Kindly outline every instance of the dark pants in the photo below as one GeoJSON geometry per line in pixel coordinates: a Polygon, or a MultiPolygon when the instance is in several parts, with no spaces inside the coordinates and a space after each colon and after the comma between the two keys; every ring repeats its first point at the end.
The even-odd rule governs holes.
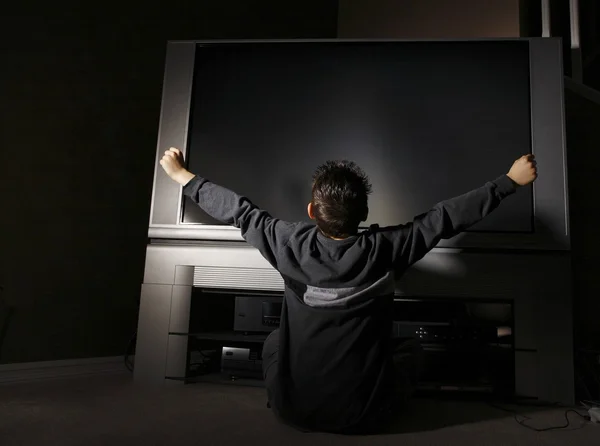
{"type": "Polygon", "coordinates": [[[278,372],[277,368],[279,347],[279,328],[271,332],[264,342],[262,353],[262,361],[263,376],[268,397],[268,402],[272,401],[272,394],[276,381],[278,372]]]}
{"type": "MultiPolygon", "coordinates": [[[[419,373],[421,366],[423,349],[418,340],[413,338],[395,338],[392,343],[393,353],[393,361],[395,370],[394,391],[394,406],[399,407],[410,398],[416,389],[419,373]]],[[[279,345],[279,328],[270,333],[264,343],[262,355],[263,365],[263,375],[269,401],[272,401],[272,394],[277,378],[277,368],[279,345]]]]}
{"type": "Polygon", "coordinates": [[[400,405],[408,400],[416,390],[422,365],[423,357],[423,348],[418,340],[414,338],[395,338],[393,341],[393,361],[395,373],[394,385],[395,385],[394,393],[396,401],[400,405]]]}

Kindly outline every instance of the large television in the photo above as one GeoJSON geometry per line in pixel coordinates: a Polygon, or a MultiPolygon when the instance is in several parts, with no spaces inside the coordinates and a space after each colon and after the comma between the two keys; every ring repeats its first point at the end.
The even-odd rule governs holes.
{"type": "Polygon", "coordinates": [[[535,38],[446,41],[361,40],[219,41],[168,43],[149,233],[151,239],[242,241],[239,231],[214,220],[182,195],[180,186],[168,179],[157,162],[166,148],[173,146],[183,149],[189,170],[244,195],[277,218],[293,221],[308,219],[305,206],[310,199],[311,175],[318,165],[330,159],[352,159],[366,171],[373,185],[365,227],[375,223],[384,226],[406,223],[444,199],[464,193],[507,172],[514,160],[525,153],[534,153],[541,173],[537,181],[506,200],[498,210],[460,236],[439,242],[438,247],[459,248],[567,250],[569,242],[561,48],[560,39],[535,38]]]}

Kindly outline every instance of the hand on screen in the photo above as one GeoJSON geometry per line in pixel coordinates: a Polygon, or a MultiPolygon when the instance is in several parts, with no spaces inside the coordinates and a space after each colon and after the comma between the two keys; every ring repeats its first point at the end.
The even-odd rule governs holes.
{"type": "Polygon", "coordinates": [[[195,176],[187,171],[184,166],[184,161],[182,152],[176,148],[169,148],[160,161],[160,164],[169,177],[180,184],[184,185],[195,176]]]}
{"type": "Polygon", "coordinates": [[[524,186],[533,182],[537,177],[537,164],[534,155],[528,154],[516,160],[513,164],[507,175],[517,184],[520,186],[524,186]]]}

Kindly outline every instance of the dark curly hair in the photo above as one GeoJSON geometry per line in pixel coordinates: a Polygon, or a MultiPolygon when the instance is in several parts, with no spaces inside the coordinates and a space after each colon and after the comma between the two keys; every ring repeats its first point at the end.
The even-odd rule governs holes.
{"type": "Polygon", "coordinates": [[[372,187],[366,174],[357,164],[351,161],[343,160],[341,161],[328,161],[317,168],[313,176],[312,197],[312,203],[313,215],[320,230],[327,236],[337,238],[344,238],[356,234],[360,223],[368,218],[368,196],[371,192],[372,187]]]}

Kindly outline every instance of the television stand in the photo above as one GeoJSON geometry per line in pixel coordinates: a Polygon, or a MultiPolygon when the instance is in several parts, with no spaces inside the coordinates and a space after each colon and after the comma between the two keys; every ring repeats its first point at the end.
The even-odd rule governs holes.
{"type": "MultiPolygon", "coordinates": [[[[459,298],[483,301],[511,301],[514,313],[514,386],[516,394],[526,398],[568,404],[574,404],[574,385],[570,267],[570,253],[542,252],[458,252],[454,250],[436,249],[426,256],[428,264],[446,265],[455,260],[463,266],[456,271],[434,274],[416,264],[397,285],[399,295],[441,299],[459,298]]],[[[217,290],[226,301],[228,290],[253,293],[264,291],[283,292],[283,282],[278,273],[263,259],[258,251],[243,243],[207,243],[185,244],[153,243],[147,246],[146,267],[141,296],[134,376],[134,383],[158,386],[181,385],[186,382],[190,334],[190,320],[194,288],[217,290]]],[[[217,336],[207,324],[211,321],[209,316],[202,330],[193,332],[193,336],[217,336]]]]}

